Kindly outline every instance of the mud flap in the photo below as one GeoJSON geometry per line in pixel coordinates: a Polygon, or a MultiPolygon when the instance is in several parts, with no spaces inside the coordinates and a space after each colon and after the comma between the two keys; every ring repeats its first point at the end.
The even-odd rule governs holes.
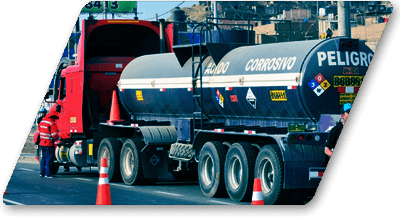
{"type": "Polygon", "coordinates": [[[151,146],[146,148],[147,149],[142,152],[142,160],[144,177],[147,178],[167,178],[168,176],[168,157],[167,150],[162,146],[151,146]]]}
{"type": "Polygon", "coordinates": [[[324,147],[320,146],[303,145],[295,144],[289,144],[285,149],[283,154],[284,164],[284,188],[287,189],[312,188],[317,188],[320,182],[322,177],[313,177],[313,169],[324,170],[326,166],[326,157],[324,151],[324,147]]]}

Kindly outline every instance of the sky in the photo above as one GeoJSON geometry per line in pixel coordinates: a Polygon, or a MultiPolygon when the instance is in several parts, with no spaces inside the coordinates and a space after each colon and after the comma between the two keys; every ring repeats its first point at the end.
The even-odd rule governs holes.
{"type": "MultiPolygon", "coordinates": [[[[193,5],[199,3],[196,1],[137,1],[137,6],[138,16],[139,20],[154,20],[155,18],[155,12],[159,15],[158,19],[162,18],[167,19],[170,15],[169,11],[175,7],[179,5],[179,7],[189,7],[193,5]],[[163,14],[166,13],[165,15],[161,16],[159,16],[163,14]]],[[[128,14],[128,15],[115,16],[115,20],[116,19],[130,18],[133,19],[133,14],[128,14]]],[[[89,15],[86,13],[80,16],[80,20],[85,18],[89,15]]],[[[96,19],[102,19],[104,15],[100,14],[98,14],[96,19]]],[[[111,14],[110,16],[109,14],[107,18],[111,18],[111,14]]]]}

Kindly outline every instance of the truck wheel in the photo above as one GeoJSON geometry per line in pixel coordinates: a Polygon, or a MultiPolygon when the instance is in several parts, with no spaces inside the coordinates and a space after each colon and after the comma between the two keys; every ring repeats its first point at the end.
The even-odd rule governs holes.
{"type": "Polygon", "coordinates": [[[121,145],[119,141],[115,138],[104,138],[100,143],[98,151],[98,152],[97,160],[99,172],[100,171],[101,163],[101,158],[106,158],[107,160],[108,172],[109,180],[112,181],[120,181],[121,179],[121,175],[119,166],[118,166],[120,162],[120,157],[121,145]]]}
{"type": "Polygon", "coordinates": [[[139,184],[143,184],[145,179],[144,176],[142,166],[141,154],[140,150],[143,148],[143,144],[139,141],[135,141],[131,139],[125,141],[122,147],[121,154],[120,165],[121,171],[121,175],[124,182],[128,185],[139,184]]]}
{"type": "Polygon", "coordinates": [[[275,149],[271,145],[267,145],[262,148],[258,154],[255,164],[254,177],[261,179],[261,184],[262,192],[264,199],[264,205],[282,204],[286,204],[288,197],[287,191],[283,191],[283,182],[284,178],[283,171],[283,162],[275,149]]]}
{"type": "Polygon", "coordinates": [[[226,150],[223,145],[219,142],[212,141],[214,142],[206,142],[203,147],[200,153],[198,168],[199,185],[203,193],[206,197],[220,197],[226,195],[226,191],[225,184],[223,179],[224,173],[224,165],[226,154],[226,150]]]}
{"type": "Polygon", "coordinates": [[[254,166],[256,155],[254,148],[248,143],[233,143],[227,153],[225,163],[225,173],[224,177],[225,181],[226,189],[230,198],[235,201],[250,201],[252,196],[252,186],[254,182],[254,166]]]}

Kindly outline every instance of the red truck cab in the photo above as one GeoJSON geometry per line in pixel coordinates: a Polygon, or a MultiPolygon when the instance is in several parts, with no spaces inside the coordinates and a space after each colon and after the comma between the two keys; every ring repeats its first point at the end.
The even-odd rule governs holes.
{"type": "MultiPolygon", "coordinates": [[[[96,130],[99,122],[104,122],[108,120],[112,95],[112,92],[117,89],[117,83],[123,70],[128,63],[137,57],[144,55],[158,53],[160,52],[160,23],[156,22],[133,20],[82,20],[82,30],[76,56],[75,64],[67,67],[61,72],[59,91],[57,102],[61,105],[61,110],[58,122],[58,126],[60,130],[70,132],[72,135],[79,134],[79,138],[90,137],[90,133],[96,130]]],[[[163,29],[165,36],[165,46],[164,51],[168,52],[172,52],[173,30],[173,24],[166,23],[163,29]]]]}

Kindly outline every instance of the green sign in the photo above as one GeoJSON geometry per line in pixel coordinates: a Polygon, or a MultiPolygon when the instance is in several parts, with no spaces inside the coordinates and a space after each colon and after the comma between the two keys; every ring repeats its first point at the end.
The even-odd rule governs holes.
{"type": "Polygon", "coordinates": [[[96,13],[103,13],[104,11],[103,5],[105,2],[105,6],[107,10],[107,12],[114,13],[124,13],[133,12],[133,9],[137,7],[136,2],[137,1],[91,1],[83,7],[81,11],[81,12],[96,13]]]}

